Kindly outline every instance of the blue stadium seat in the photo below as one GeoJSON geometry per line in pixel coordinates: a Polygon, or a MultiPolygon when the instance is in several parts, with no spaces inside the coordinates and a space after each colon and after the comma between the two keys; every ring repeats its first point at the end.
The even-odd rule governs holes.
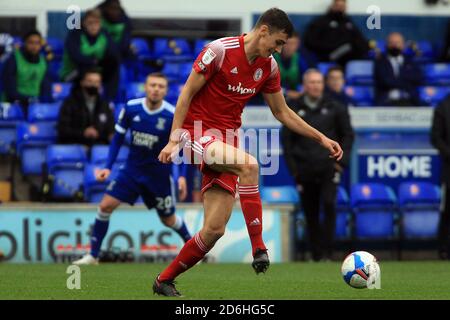
{"type": "Polygon", "coordinates": [[[55,59],[48,62],[48,66],[51,77],[51,79],[55,82],[57,82],[61,80],[60,77],[59,72],[62,66],[62,59],[55,59]]]}
{"type": "MultiPolygon", "coordinates": [[[[108,158],[109,149],[109,145],[94,145],[91,150],[91,159],[90,163],[99,166],[105,166],[108,158]]],[[[128,156],[129,150],[130,149],[126,146],[122,146],[120,149],[115,163],[122,164],[126,162],[128,156]]]]}
{"type": "Polygon", "coordinates": [[[349,61],[346,66],[346,72],[345,72],[347,84],[352,85],[373,85],[374,81],[373,80],[373,61],[369,60],[356,60],[352,61],[349,61]]]}
{"type": "Polygon", "coordinates": [[[9,154],[13,153],[16,140],[17,136],[17,126],[20,122],[24,120],[24,116],[21,108],[19,105],[7,103],[0,103],[0,154],[9,154]]]}
{"type": "Polygon", "coordinates": [[[21,170],[24,175],[38,175],[42,174],[43,165],[46,161],[46,150],[48,146],[56,141],[57,135],[56,129],[53,124],[44,122],[40,123],[23,123],[18,124],[17,133],[17,152],[19,156],[21,164],[21,170]]]}
{"type": "Polygon", "coordinates": [[[431,106],[435,106],[441,101],[449,94],[450,94],[450,88],[448,87],[423,86],[418,88],[419,92],[420,99],[426,104],[431,106]]]}
{"type": "Polygon", "coordinates": [[[60,101],[64,100],[67,96],[69,96],[71,91],[72,83],[56,82],[58,83],[53,83],[52,88],[52,96],[55,101],[60,101]]]}
{"type": "Polygon", "coordinates": [[[351,215],[351,211],[349,197],[347,191],[340,185],[337,190],[336,211],[336,229],[335,235],[337,239],[347,238],[350,236],[349,227],[349,219],[351,215]]]}
{"type": "Polygon", "coordinates": [[[330,62],[321,62],[317,64],[317,68],[323,75],[327,75],[326,74],[331,67],[336,66],[336,63],[330,62]]]}
{"type": "Polygon", "coordinates": [[[64,43],[62,39],[50,37],[46,39],[46,47],[49,47],[49,51],[50,49],[54,56],[54,58],[61,58],[63,55],[64,47],[64,43]]]}
{"type": "Polygon", "coordinates": [[[145,86],[143,82],[134,82],[129,84],[128,84],[126,92],[126,99],[127,101],[133,99],[145,97],[145,86]]]}
{"type": "Polygon", "coordinates": [[[446,85],[450,85],[450,63],[430,63],[423,66],[424,79],[424,83],[428,85],[438,85],[436,86],[442,85],[442,86],[446,85]]]}
{"type": "Polygon", "coordinates": [[[299,196],[297,191],[294,186],[278,186],[276,187],[263,187],[261,191],[261,197],[263,202],[270,203],[299,203],[299,196]]]}
{"type": "Polygon", "coordinates": [[[83,185],[84,179],[84,166],[87,160],[87,156],[86,151],[82,145],[52,145],[47,148],[47,165],[49,176],[51,177],[52,183],[50,194],[55,198],[60,198],[64,199],[73,198],[80,190],[83,185]]]}
{"type": "Polygon", "coordinates": [[[154,55],[158,58],[168,61],[174,62],[175,61],[188,61],[193,59],[193,55],[192,50],[187,40],[182,38],[176,38],[172,39],[166,38],[155,38],[153,43],[154,47],[154,55]]]}
{"type": "Polygon", "coordinates": [[[439,219],[440,195],[440,191],[439,187],[427,182],[404,182],[399,185],[398,194],[399,206],[402,216],[402,231],[403,237],[407,239],[416,238],[432,238],[436,237],[439,219]]]}
{"type": "Polygon", "coordinates": [[[142,38],[133,38],[131,41],[131,48],[134,53],[138,58],[139,59],[145,59],[152,58],[152,54],[150,48],[146,39],[142,38]]]}
{"type": "Polygon", "coordinates": [[[32,123],[41,122],[57,122],[61,105],[60,101],[55,103],[38,103],[32,104],[29,108],[28,117],[28,121],[32,123]]]}
{"type": "Polygon", "coordinates": [[[373,87],[369,86],[346,86],[345,91],[348,97],[351,98],[352,102],[357,106],[373,106],[374,104],[374,91],[373,87]]]}
{"type": "Polygon", "coordinates": [[[197,56],[198,56],[203,49],[207,44],[211,42],[211,40],[203,39],[198,39],[195,41],[194,48],[194,55],[197,56]]]}
{"type": "Polygon", "coordinates": [[[352,186],[351,195],[351,205],[355,215],[355,233],[357,238],[368,239],[387,239],[395,237],[395,228],[396,198],[394,192],[390,187],[376,183],[360,183],[352,186]]]}
{"type": "Polygon", "coordinates": [[[176,83],[171,83],[169,84],[168,93],[165,99],[170,103],[174,105],[176,105],[176,103],[180,94],[182,89],[183,89],[184,84],[174,82],[176,83]]]}
{"type": "Polygon", "coordinates": [[[369,58],[374,59],[381,54],[383,54],[386,50],[386,44],[384,40],[370,40],[369,44],[370,48],[368,55],[369,58]]]}
{"type": "Polygon", "coordinates": [[[415,54],[414,60],[420,63],[424,63],[431,62],[435,60],[437,55],[436,51],[433,46],[433,45],[430,41],[422,40],[413,43],[413,47],[415,54]]]}

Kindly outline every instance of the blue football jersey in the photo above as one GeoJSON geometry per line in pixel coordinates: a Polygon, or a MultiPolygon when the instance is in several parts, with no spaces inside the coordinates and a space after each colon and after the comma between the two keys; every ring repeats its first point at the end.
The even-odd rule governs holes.
{"type": "Polygon", "coordinates": [[[131,170],[154,169],[155,165],[158,165],[159,169],[164,170],[167,166],[167,170],[171,170],[171,165],[165,165],[158,161],[158,155],[168,142],[175,110],[174,106],[164,100],[162,104],[158,109],[151,111],[146,107],[146,98],[131,99],[122,110],[119,115],[115,130],[121,134],[126,134],[127,130],[130,130],[131,136],[131,142],[130,149],[126,165],[126,169],[131,170]]]}

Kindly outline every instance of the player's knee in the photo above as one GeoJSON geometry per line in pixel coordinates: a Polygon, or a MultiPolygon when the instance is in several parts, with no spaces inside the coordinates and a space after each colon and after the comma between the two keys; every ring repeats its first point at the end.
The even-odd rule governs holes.
{"type": "Polygon", "coordinates": [[[160,219],[163,225],[167,227],[172,227],[175,223],[175,217],[164,217],[160,216],[160,219]]]}
{"type": "Polygon", "coordinates": [[[101,202],[99,206],[99,208],[100,212],[108,214],[112,214],[115,208],[113,205],[107,202],[101,202]]]}
{"type": "Polygon", "coordinates": [[[245,178],[253,178],[258,177],[259,171],[259,167],[257,162],[252,162],[248,163],[241,165],[240,171],[241,171],[240,177],[245,178]]]}
{"type": "Polygon", "coordinates": [[[207,236],[210,240],[215,242],[223,236],[225,232],[225,227],[217,227],[207,226],[203,228],[203,234],[207,236]]]}

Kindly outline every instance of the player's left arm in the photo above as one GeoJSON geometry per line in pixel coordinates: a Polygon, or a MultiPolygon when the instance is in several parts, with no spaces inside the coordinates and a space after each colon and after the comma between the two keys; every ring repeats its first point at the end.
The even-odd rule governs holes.
{"type": "Polygon", "coordinates": [[[338,161],[342,158],[343,154],[342,148],[340,147],[339,143],[328,138],[323,134],[308,124],[290,108],[287,105],[284,97],[281,91],[271,93],[263,93],[264,98],[271,110],[271,111],[275,118],[295,133],[308,137],[316,141],[330,151],[330,157],[334,158],[338,161]]]}

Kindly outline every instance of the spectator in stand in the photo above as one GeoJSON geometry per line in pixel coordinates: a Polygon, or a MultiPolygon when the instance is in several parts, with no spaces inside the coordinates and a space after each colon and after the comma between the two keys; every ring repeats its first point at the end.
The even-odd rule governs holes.
{"type": "Polygon", "coordinates": [[[131,53],[130,48],[131,36],[131,32],[132,28],[130,20],[125,11],[121,5],[120,0],[106,0],[96,7],[100,10],[102,15],[102,19],[101,23],[103,28],[107,31],[117,47],[120,52],[120,57],[125,58],[129,57],[131,53]]]}
{"type": "Polygon", "coordinates": [[[417,88],[421,83],[422,79],[421,68],[415,63],[411,57],[407,57],[403,53],[405,46],[405,42],[403,37],[399,32],[395,32],[388,35],[386,49],[386,53],[375,60],[374,68],[374,72],[376,95],[376,101],[379,106],[417,106],[421,104],[417,88]]]}
{"type": "Polygon", "coordinates": [[[446,36],[443,49],[440,61],[450,63],[450,19],[447,26],[446,36]]]}
{"type": "Polygon", "coordinates": [[[334,0],[326,14],[313,20],[306,30],[304,37],[306,48],[317,55],[320,61],[328,61],[335,62],[343,66],[350,60],[365,59],[369,49],[369,44],[367,40],[357,28],[346,13],[346,0],[334,0]]]}
{"type": "Polygon", "coordinates": [[[343,68],[339,66],[334,66],[329,68],[326,74],[326,86],[325,93],[333,99],[338,101],[342,104],[348,107],[348,106],[352,105],[352,99],[346,94],[345,89],[345,80],[343,68]]]}
{"type": "Polygon", "coordinates": [[[285,95],[289,98],[294,99],[300,97],[299,87],[302,82],[303,73],[308,69],[316,66],[315,58],[302,46],[300,36],[295,31],[291,38],[288,39],[282,50],[281,54],[276,53],[274,56],[278,64],[280,71],[282,87],[286,90],[285,95]]]}
{"type": "Polygon", "coordinates": [[[82,29],[70,31],[65,41],[65,48],[63,58],[63,64],[59,74],[64,81],[73,81],[87,69],[94,67],[98,68],[102,71],[103,86],[105,90],[104,95],[108,101],[113,101],[117,94],[119,79],[119,68],[120,54],[114,42],[106,31],[101,28],[101,11],[97,9],[87,10],[82,20],[82,29]]]}
{"type": "Polygon", "coordinates": [[[109,144],[112,138],[114,131],[114,120],[112,112],[107,101],[101,97],[100,93],[102,80],[100,71],[94,69],[90,69],[84,71],[80,81],[74,86],[70,95],[64,101],[60,111],[58,125],[58,137],[59,143],[66,144],[83,144],[90,147],[95,144],[109,144]]]}
{"type": "Polygon", "coordinates": [[[41,53],[42,45],[42,36],[38,31],[34,30],[27,33],[23,38],[23,46],[15,50],[4,63],[2,75],[3,89],[3,100],[10,102],[19,102],[23,109],[25,116],[27,113],[29,104],[33,102],[52,102],[51,91],[51,79],[46,59],[41,53]]]}

